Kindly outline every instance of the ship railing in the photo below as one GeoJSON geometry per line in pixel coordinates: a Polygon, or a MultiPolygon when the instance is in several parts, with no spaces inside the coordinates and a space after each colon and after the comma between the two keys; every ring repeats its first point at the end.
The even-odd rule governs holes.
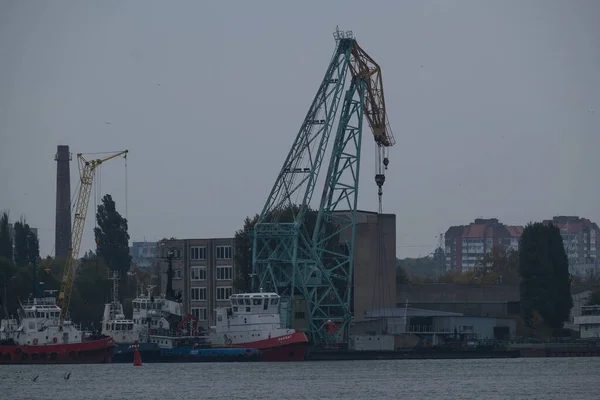
{"type": "Polygon", "coordinates": [[[188,332],[177,332],[174,330],[168,329],[164,329],[158,328],[160,329],[149,329],[149,336],[158,336],[177,339],[182,338],[200,337],[209,336],[204,332],[200,332],[196,334],[192,334],[188,332]]]}
{"type": "Polygon", "coordinates": [[[469,330],[457,329],[456,331],[445,326],[423,325],[408,325],[405,327],[401,325],[391,325],[388,333],[394,334],[409,333],[427,333],[446,334],[446,335],[450,334],[477,335],[477,333],[469,330]]]}
{"type": "Polygon", "coordinates": [[[82,329],[82,325],[79,323],[77,323],[71,322],[71,326],[72,326],[77,330],[83,333],[82,329]]]}
{"type": "Polygon", "coordinates": [[[45,298],[39,298],[35,299],[31,298],[21,301],[21,304],[24,306],[46,305],[56,305],[56,299],[51,297],[47,297],[45,298]]]}

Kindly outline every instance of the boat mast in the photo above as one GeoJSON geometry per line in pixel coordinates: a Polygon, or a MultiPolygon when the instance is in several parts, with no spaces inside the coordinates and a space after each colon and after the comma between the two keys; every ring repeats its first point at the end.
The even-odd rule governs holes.
{"type": "Polygon", "coordinates": [[[119,300],[119,295],[118,297],[119,291],[119,275],[117,270],[113,270],[112,273],[112,277],[110,278],[113,282],[113,294],[112,292],[113,297],[112,301],[114,305],[118,304],[119,300]]]}
{"type": "Polygon", "coordinates": [[[166,299],[175,301],[176,299],[175,292],[174,292],[172,283],[173,277],[173,272],[172,263],[174,256],[174,251],[170,250],[169,251],[167,255],[168,266],[167,273],[167,282],[165,294],[166,299]]]}

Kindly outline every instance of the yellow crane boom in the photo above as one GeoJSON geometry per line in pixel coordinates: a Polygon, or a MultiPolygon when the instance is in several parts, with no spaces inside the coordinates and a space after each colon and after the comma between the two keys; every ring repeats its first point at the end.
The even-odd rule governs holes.
{"type": "Polygon", "coordinates": [[[367,90],[364,103],[365,115],[373,132],[374,138],[378,146],[383,147],[390,147],[395,144],[395,140],[391,131],[386,110],[382,78],[381,69],[377,62],[370,57],[355,41],[354,43],[350,65],[351,73],[353,77],[358,77],[365,78],[367,90]]]}
{"type": "Polygon", "coordinates": [[[61,312],[60,321],[63,322],[69,309],[76,269],[75,261],[78,259],[90,197],[96,169],[103,163],[120,156],[127,157],[128,150],[124,150],[113,154],[101,159],[86,160],[81,152],[77,154],[78,163],[80,174],[80,182],[78,195],[77,197],[70,244],[64,269],[58,301],[61,308],[61,312]]]}

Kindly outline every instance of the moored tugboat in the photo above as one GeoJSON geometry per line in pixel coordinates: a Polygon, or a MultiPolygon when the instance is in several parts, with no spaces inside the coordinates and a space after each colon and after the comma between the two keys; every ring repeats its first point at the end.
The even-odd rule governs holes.
{"type": "Polygon", "coordinates": [[[267,293],[260,292],[256,293],[233,294],[230,298],[231,307],[219,308],[216,311],[217,318],[216,325],[210,328],[209,340],[212,345],[219,345],[237,348],[247,348],[254,349],[261,353],[261,361],[303,361],[308,353],[308,339],[304,332],[282,327],[279,307],[280,297],[277,293],[267,293]]]}
{"type": "Polygon", "coordinates": [[[104,335],[85,334],[80,330],[69,320],[60,321],[61,309],[56,303],[55,291],[45,291],[44,295],[21,303],[17,318],[6,318],[0,321],[0,364],[67,364],[90,363],[107,363],[112,361],[114,344],[112,338],[104,335]]]}

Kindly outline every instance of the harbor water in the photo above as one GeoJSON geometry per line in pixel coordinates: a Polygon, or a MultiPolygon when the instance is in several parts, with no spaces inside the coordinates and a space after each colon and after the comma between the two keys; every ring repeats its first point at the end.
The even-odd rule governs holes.
{"type": "Polygon", "coordinates": [[[600,389],[596,383],[600,372],[600,358],[518,358],[514,359],[466,360],[413,360],[268,363],[145,364],[141,368],[126,364],[36,366],[9,365],[0,367],[0,384],[3,399],[132,399],[255,399],[268,400],[297,399],[450,399],[455,400],[478,399],[494,400],[499,399],[554,399],[600,399],[600,389]],[[67,381],[63,377],[69,371],[71,375],[67,381]]]}

